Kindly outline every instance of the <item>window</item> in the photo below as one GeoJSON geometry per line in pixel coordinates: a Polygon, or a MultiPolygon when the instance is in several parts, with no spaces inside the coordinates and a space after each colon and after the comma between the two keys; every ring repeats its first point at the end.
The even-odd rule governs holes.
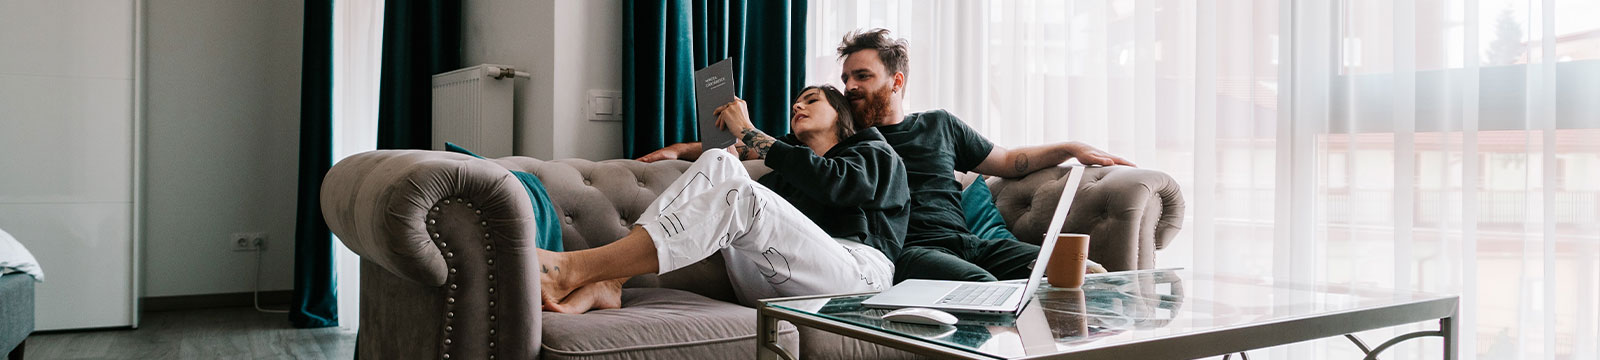
{"type": "MultiPolygon", "coordinates": [[[[1590,286],[1600,273],[1600,156],[1600,56],[1600,2],[1581,0],[1521,1],[1486,0],[1194,1],[1166,0],[1029,1],[966,1],[820,0],[810,5],[808,83],[831,83],[839,77],[834,49],[846,31],[884,26],[912,43],[906,111],[946,108],[998,144],[1013,147],[1073,140],[1087,142],[1177,178],[1189,202],[1184,232],[1157,257],[1161,266],[1184,266],[1210,272],[1463,293],[1462,352],[1468,358],[1596,358],[1596,327],[1600,305],[1590,286]]],[[[1280,347],[1265,355],[1271,358],[1359,358],[1359,352],[1340,340],[1280,347]]],[[[1391,357],[1420,357],[1422,344],[1402,344],[1391,357]]]]}

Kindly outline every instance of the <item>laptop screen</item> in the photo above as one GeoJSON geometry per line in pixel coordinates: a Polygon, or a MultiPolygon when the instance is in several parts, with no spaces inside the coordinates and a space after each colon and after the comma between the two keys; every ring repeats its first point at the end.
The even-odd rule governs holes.
{"type": "Polygon", "coordinates": [[[1070,172],[1066,182],[1063,187],[1063,191],[1041,244],[1040,251],[1025,288],[1023,301],[1017,306],[1019,311],[1027,304],[1039,286],[1058,236],[1085,170],[1083,165],[1073,165],[1068,167],[1070,172]]]}

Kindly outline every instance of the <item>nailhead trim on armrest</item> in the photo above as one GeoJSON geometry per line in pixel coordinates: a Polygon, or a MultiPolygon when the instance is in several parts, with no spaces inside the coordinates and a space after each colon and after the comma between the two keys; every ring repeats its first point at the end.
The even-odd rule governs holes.
{"type": "MultiPolygon", "coordinates": [[[[455,282],[456,268],[453,253],[445,250],[448,246],[441,234],[436,227],[438,214],[443,206],[448,206],[452,204],[452,199],[444,199],[431,208],[426,222],[428,231],[450,266],[446,281],[447,286],[446,309],[444,324],[445,335],[441,347],[443,359],[450,359],[450,347],[454,342],[450,336],[453,331],[455,297],[458,286],[455,282]]],[[[490,352],[489,359],[494,359],[496,330],[494,322],[496,318],[494,311],[495,304],[494,243],[488,228],[488,223],[482,216],[482,211],[475,209],[474,204],[457,197],[453,203],[461,204],[470,209],[474,209],[473,213],[478,215],[479,224],[483,229],[483,236],[485,244],[485,256],[489,272],[487,276],[488,281],[489,331],[489,336],[486,340],[490,352]]]]}

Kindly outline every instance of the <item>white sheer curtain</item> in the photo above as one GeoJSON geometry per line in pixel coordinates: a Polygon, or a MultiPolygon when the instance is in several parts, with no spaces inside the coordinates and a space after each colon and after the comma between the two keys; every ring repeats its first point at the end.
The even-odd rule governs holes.
{"type": "Polygon", "coordinates": [[[1321,255],[1315,279],[1339,283],[1355,283],[1463,294],[1463,353],[1489,358],[1596,359],[1600,272],[1600,188],[1593,180],[1600,170],[1600,2],[1589,0],[1420,0],[1410,1],[1348,0],[1329,4],[1312,4],[1297,10],[1296,19],[1331,17],[1332,23],[1296,26],[1295,62],[1296,102],[1327,111],[1296,111],[1295,126],[1308,129],[1293,141],[1311,155],[1314,250],[1321,255]],[[1316,38],[1338,39],[1335,44],[1313,42],[1316,38]]]}
{"type": "MultiPolygon", "coordinates": [[[[357,153],[376,149],[378,109],[384,6],[384,0],[335,0],[333,35],[333,153],[335,162],[357,153]]],[[[357,329],[359,324],[359,258],[340,242],[337,247],[337,290],[340,327],[347,330],[357,329]]]]}
{"type": "MultiPolygon", "coordinates": [[[[912,43],[906,110],[948,109],[1001,145],[1018,146],[1073,140],[1086,141],[1178,178],[1190,202],[1184,231],[1171,247],[1158,253],[1158,266],[1182,266],[1213,273],[1462,294],[1461,355],[1467,359],[1595,359],[1600,315],[1600,144],[1600,2],[1592,0],[1312,0],[856,1],[814,0],[809,7],[808,83],[839,83],[835,48],[846,31],[884,26],[912,43]]],[[[1359,351],[1343,339],[1328,339],[1252,353],[1267,358],[1360,358],[1359,351]]],[[[1415,340],[1383,354],[1385,358],[1434,358],[1438,339],[1415,340]]],[[[1373,342],[1434,324],[1364,334],[1373,342]]]]}

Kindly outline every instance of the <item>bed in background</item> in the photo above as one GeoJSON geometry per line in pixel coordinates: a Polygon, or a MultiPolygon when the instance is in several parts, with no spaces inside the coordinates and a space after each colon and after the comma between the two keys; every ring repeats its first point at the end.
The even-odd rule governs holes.
{"type": "Polygon", "coordinates": [[[25,347],[25,340],[34,331],[34,302],[35,298],[34,283],[43,279],[42,270],[32,254],[9,234],[0,229],[0,352],[7,353],[10,360],[22,360],[25,347]]]}

